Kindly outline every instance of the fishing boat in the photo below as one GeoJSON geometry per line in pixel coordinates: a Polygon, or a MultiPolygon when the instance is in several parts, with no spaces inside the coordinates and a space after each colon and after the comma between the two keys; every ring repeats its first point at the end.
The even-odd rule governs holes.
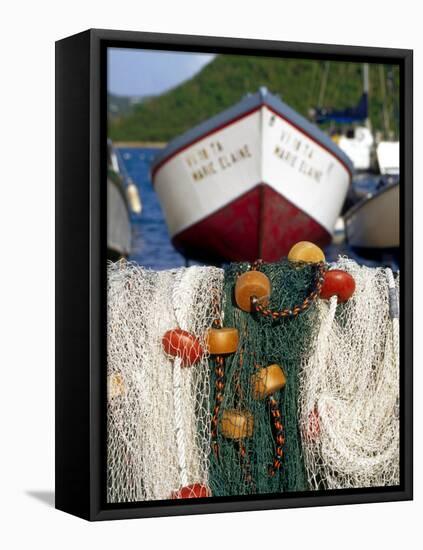
{"type": "Polygon", "coordinates": [[[108,164],[107,187],[107,253],[108,259],[115,261],[130,254],[131,246],[130,212],[125,182],[121,172],[116,152],[110,140],[108,142],[108,164]]]}
{"type": "Polygon", "coordinates": [[[357,203],[345,215],[345,223],[347,242],[353,247],[361,249],[362,253],[369,252],[375,252],[390,249],[398,249],[400,241],[399,216],[399,178],[394,178],[382,179],[380,187],[375,193],[357,203]]]}
{"type": "Polygon", "coordinates": [[[276,96],[261,88],[257,93],[249,95],[230,108],[173,140],[158,155],[152,165],[152,179],[161,204],[173,244],[185,257],[210,262],[252,260],[262,258],[267,261],[276,261],[286,254],[295,242],[309,240],[323,246],[331,241],[334,226],[343,204],[351,179],[352,165],[346,154],[322,131],[291,108],[276,96]]]}
{"type": "Polygon", "coordinates": [[[369,253],[373,254],[387,250],[393,251],[399,248],[400,237],[399,222],[399,192],[400,188],[399,141],[381,141],[376,148],[376,153],[380,174],[376,190],[366,195],[345,214],[345,225],[347,242],[353,247],[360,249],[362,254],[369,253]]]}
{"type": "Polygon", "coordinates": [[[387,251],[395,252],[399,247],[400,236],[399,223],[399,189],[400,182],[399,159],[399,141],[382,141],[377,146],[376,153],[380,174],[375,187],[372,191],[364,193],[365,187],[361,187],[361,193],[356,181],[354,187],[355,193],[360,199],[346,212],[344,218],[346,239],[350,246],[360,250],[361,255],[373,255],[387,251]]]}
{"type": "Polygon", "coordinates": [[[368,127],[359,125],[340,136],[338,138],[337,144],[351,160],[356,172],[366,172],[371,170],[373,162],[374,140],[373,134],[368,127]]]}

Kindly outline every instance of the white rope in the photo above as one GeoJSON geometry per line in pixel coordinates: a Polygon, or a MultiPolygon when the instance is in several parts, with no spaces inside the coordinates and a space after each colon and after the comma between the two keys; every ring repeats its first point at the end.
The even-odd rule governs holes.
{"type": "Polygon", "coordinates": [[[185,436],[183,427],[182,414],[183,409],[182,404],[181,375],[181,359],[176,356],[173,366],[173,381],[174,403],[175,424],[176,434],[176,440],[178,460],[180,475],[180,482],[182,487],[188,485],[188,475],[186,463],[186,457],[185,436]]]}
{"type": "MultiPolygon", "coordinates": [[[[197,290],[198,268],[193,266],[193,269],[182,269],[177,271],[175,275],[175,280],[172,295],[172,302],[176,319],[179,327],[183,330],[189,331],[192,327],[192,321],[195,316],[193,305],[193,300],[197,290]]],[[[186,437],[183,420],[182,395],[182,363],[180,358],[176,357],[174,361],[173,370],[174,414],[175,414],[175,434],[181,487],[188,486],[188,475],[186,461],[186,447],[185,443],[186,437]]],[[[187,369],[195,368],[195,365],[187,367],[187,369]]]]}
{"type": "Polygon", "coordinates": [[[395,356],[397,363],[398,369],[399,371],[399,314],[400,316],[399,307],[399,295],[398,290],[392,270],[390,268],[386,268],[386,275],[388,283],[389,300],[390,316],[392,321],[393,341],[395,356]]]}
{"type": "MultiPolygon", "coordinates": [[[[327,347],[328,343],[328,339],[329,333],[332,327],[335,317],[337,305],[338,303],[337,296],[332,296],[329,301],[329,307],[326,315],[321,324],[318,338],[319,340],[319,346],[323,348],[327,347]]],[[[324,353],[318,357],[319,361],[323,360],[324,353]]]]}

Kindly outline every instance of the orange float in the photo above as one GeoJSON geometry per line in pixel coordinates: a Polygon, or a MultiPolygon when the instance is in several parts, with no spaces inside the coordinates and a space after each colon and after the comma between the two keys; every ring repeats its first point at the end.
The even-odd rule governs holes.
{"type": "Polygon", "coordinates": [[[283,388],[286,383],[286,377],[282,368],[278,364],[273,364],[261,369],[252,376],[252,389],[254,399],[263,399],[283,388]]]}
{"type": "Polygon", "coordinates": [[[250,412],[232,409],[223,412],[220,424],[220,431],[223,436],[230,439],[241,439],[251,437],[253,433],[254,423],[253,415],[250,412]]]}
{"type": "Polygon", "coordinates": [[[206,348],[211,355],[223,355],[233,353],[238,349],[239,335],[237,328],[224,327],[222,328],[212,328],[207,331],[205,341],[206,339],[206,348]]]}
{"type": "Polygon", "coordinates": [[[261,305],[268,306],[271,289],[271,284],[269,278],[263,273],[259,271],[253,270],[244,273],[238,277],[235,287],[235,300],[238,307],[242,310],[248,312],[252,311],[252,298],[254,297],[258,299],[261,305]]]}

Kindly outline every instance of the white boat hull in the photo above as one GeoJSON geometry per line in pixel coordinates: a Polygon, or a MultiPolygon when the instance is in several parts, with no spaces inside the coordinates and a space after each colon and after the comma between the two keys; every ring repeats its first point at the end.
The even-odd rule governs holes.
{"type": "Polygon", "coordinates": [[[229,259],[236,259],[259,256],[273,260],[280,258],[293,243],[316,234],[316,240],[323,240],[322,235],[329,240],[346,195],[350,181],[350,168],[341,153],[334,152],[335,145],[327,145],[319,140],[320,134],[309,133],[295,120],[266,104],[262,104],[233,118],[229,116],[220,124],[213,124],[203,132],[199,131],[193,140],[188,139],[172,151],[162,153],[162,157],[153,168],[153,180],[167,223],[170,235],[175,245],[181,249],[201,247],[201,242],[194,242],[202,231],[208,247],[219,248],[217,255],[229,259]],[[250,252],[236,254],[235,247],[242,249],[245,239],[250,239],[250,252]],[[266,239],[274,239],[273,249],[266,254],[266,239]],[[272,220],[267,219],[274,215],[279,217],[272,220]],[[209,238],[209,232],[213,232],[213,238],[209,238]],[[270,206],[262,203],[266,199],[270,206]]]}
{"type": "Polygon", "coordinates": [[[118,185],[108,178],[107,183],[107,214],[108,218],[107,231],[107,239],[108,255],[111,259],[115,259],[119,257],[125,257],[130,254],[131,246],[131,237],[130,220],[128,207],[123,194],[124,191],[118,188],[118,185]]]}
{"type": "Polygon", "coordinates": [[[345,222],[347,239],[350,245],[359,248],[384,249],[399,247],[400,242],[399,213],[399,183],[395,183],[383,189],[369,198],[362,201],[356,205],[349,211],[345,214],[345,222]]]}

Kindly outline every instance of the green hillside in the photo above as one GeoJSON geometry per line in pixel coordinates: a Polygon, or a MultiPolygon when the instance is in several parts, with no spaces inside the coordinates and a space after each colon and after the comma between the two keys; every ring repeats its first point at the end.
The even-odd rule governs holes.
{"type": "MultiPolygon", "coordinates": [[[[271,92],[279,95],[288,105],[307,117],[310,107],[318,106],[320,97],[322,106],[339,108],[356,105],[362,92],[362,64],[331,62],[328,67],[327,62],[319,61],[221,55],[217,57],[192,79],[161,95],[146,100],[133,108],[130,114],[109,120],[109,134],[112,139],[126,141],[167,141],[240,100],[246,93],[257,91],[260,86],[266,86],[271,92]]],[[[398,133],[397,123],[399,78],[398,67],[370,65],[370,117],[374,130],[384,130],[384,120],[389,120],[390,129],[398,133]],[[385,96],[385,119],[382,114],[385,96]]]]}

